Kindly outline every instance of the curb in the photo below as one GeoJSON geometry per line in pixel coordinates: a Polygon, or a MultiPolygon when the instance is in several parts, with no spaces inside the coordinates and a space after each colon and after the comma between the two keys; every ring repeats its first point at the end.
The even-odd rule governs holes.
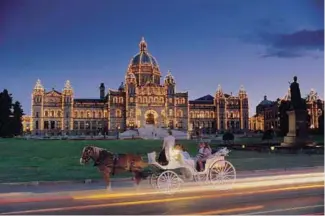
{"type": "MultiPolygon", "coordinates": [[[[68,181],[70,180],[64,181],[36,181],[26,182],[0,183],[0,186],[44,186],[71,184],[89,184],[103,182],[103,180],[101,179],[86,179],[84,180],[74,180],[68,181]]],[[[299,170],[304,169],[320,169],[324,170],[324,166],[312,166],[310,167],[300,167],[286,168],[270,169],[258,170],[240,171],[236,174],[242,175],[249,174],[257,174],[265,172],[282,172],[299,170]]],[[[111,182],[123,182],[132,181],[132,177],[127,177],[129,178],[113,178],[112,177],[111,182]]]]}

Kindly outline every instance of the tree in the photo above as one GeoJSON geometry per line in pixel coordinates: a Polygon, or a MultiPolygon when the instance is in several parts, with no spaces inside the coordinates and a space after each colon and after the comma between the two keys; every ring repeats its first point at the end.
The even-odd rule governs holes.
{"type": "Polygon", "coordinates": [[[318,127],[319,133],[320,134],[324,135],[324,110],[322,110],[322,114],[318,117],[318,121],[319,129],[318,127]]]}
{"type": "Polygon", "coordinates": [[[24,116],[23,110],[21,106],[20,102],[16,101],[13,106],[13,110],[12,127],[11,126],[13,135],[18,136],[16,135],[21,135],[23,131],[22,118],[23,114],[24,116]]]}
{"type": "Polygon", "coordinates": [[[263,133],[262,140],[267,140],[268,142],[273,139],[274,135],[274,134],[273,130],[267,130],[263,133]]]}
{"type": "Polygon", "coordinates": [[[9,93],[7,89],[4,89],[3,92],[0,93],[0,137],[7,137],[11,135],[10,124],[10,117],[12,113],[11,111],[12,105],[12,97],[9,93]]]}
{"type": "Polygon", "coordinates": [[[289,127],[289,119],[287,114],[287,110],[288,112],[290,107],[290,102],[288,101],[284,101],[284,100],[280,102],[279,111],[280,124],[280,128],[279,135],[284,136],[288,133],[289,127]]]}
{"type": "Polygon", "coordinates": [[[226,143],[230,143],[231,140],[233,142],[235,137],[233,136],[235,135],[230,132],[225,132],[223,136],[223,141],[226,143]]]}

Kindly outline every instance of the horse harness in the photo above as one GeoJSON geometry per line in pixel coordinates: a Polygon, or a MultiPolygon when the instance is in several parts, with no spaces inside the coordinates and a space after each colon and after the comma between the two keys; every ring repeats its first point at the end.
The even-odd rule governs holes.
{"type": "MultiPolygon", "coordinates": [[[[103,162],[108,158],[103,158],[104,155],[102,156],[101,154],[105,154],[105,156],[112,160],[108,160],[111,161],[113,162],[111,163],[105,163],[105,166],[109,168],[112,168],[112,175],[115,175],[116,169],[117,167],[118,169],[118,161],[120,160],[121,156],[123,156],[126,154],[120,154],[108,152],[107,150],[103,149],[101,149],[99,153],[99,156],[97,160],[94,165],[95,166],[99,166],[97,165],[103,164],[103,162]]],[[[129,170],[129,172],[133,172],[132,171],[133,166],[134,168],[135,162],[136,161],[132,160],[129,165],[127,161],[127,163],[125,167],[122,168],[127,169],[129,170]]]]}

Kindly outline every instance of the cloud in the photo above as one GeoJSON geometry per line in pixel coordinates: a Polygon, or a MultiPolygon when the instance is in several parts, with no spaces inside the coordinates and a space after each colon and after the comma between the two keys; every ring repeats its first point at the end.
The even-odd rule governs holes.
{"type": "Polygon", "coordinates": [[[289,58],[293,58],[305,56],[310,55],[311,51],[319,51],[324,52],[324,29],[319,30],[303,30],[299,31],[289,34],[261,34],[258,41],[267,46],[266,53],[261,57],[270,57],[289,58]]]}

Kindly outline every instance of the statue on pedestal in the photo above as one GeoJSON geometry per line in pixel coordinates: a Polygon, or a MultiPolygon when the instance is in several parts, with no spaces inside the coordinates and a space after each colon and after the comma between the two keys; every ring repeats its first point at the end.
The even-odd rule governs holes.
{"type": "Polygon", "coordinates": [[[291,103],[291,109],[296,110],[300,110],[304,108],[302,100],[301,95],[299,84],[298,82],[297,84],[297,76],[294,76],[293,80],[295,81],[292,83],[289,82],[290,84],[291,103]]]}
{"type": "Polygon", "coordinates": [[[306,124],[307,118],[306,120],[307,115],[306,110],[306,105],[301,97],[301,93],[300,90],[299,85],[297,82],[297,78],[298,77],[294,76],[294,82],[290,84],[290,92],[291,96],[290,107],[289,111],[287,111],[288,118],[289,130],[287,134],[284,138],[284,142],[280,144],[283,146],[289,147],[296,146],[296,147],[305,145],[308,141],[309,143],[306,124]]]}

